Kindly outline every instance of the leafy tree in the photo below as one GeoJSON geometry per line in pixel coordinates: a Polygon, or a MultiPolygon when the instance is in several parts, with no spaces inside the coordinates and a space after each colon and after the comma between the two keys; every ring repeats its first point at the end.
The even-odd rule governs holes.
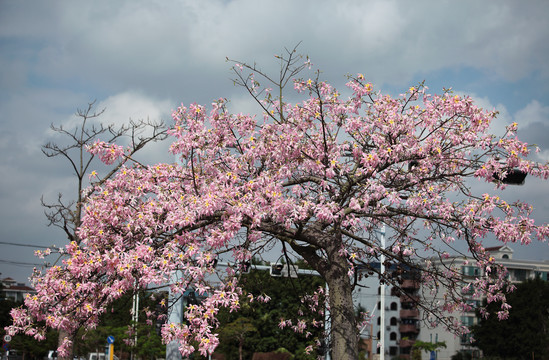
{"type": "MultiPolygon", "coordinates": [[[[432,256],[445,258],[455,242],[462,242],[490,277],[478,277],[473,284],[477,294],[504,301],[508,283],[482,246],[482,238],[492,233],[498,240],[528,243],[534,238],[548,240],[549,228],[531,221],[531,207],[518,202],[511,204],[499,196],[473,193],[468,177],[488,182],[503,190],[510,183],[520,183],[524,174],[548,179],[549,165],[526,160],[531,148],[516,138],[517,124],[511,124],[500,139],[486,132],[496,113],[478,108],[470,97],[445,92],[441,95],[429,95],[422,83],[409,89],[398,98],[380,93],[359,74],[349,79],[350,98],[344,99],[340,92],[319,78],[319,72],[310,78],[297,78],[311,63],[296,55],[295,48],[279,58],[282,68],[277,78],[268,75],[255,66],[233,61],[236,84],[243,86],[262,109],[262,117],[230,113],[225,99],[216,100],[209,109],[197,104],[182,106],[174,112],[172,153],[178,156],[178,162],[169,164],[122,166],[113,176],[93,187],[93,193],[83,200],[86,211],[77,234],[81,242],[71,242],[64,250],[68,256],[62,266],[51,268],[36,280],[39,298],[26,300],[26,307],[15,314],[11,333],[31,331],[44,319],[47,325],[72,332],[79,326],[94,327],[107,305],[123,294],[153,284],[171,282],[175,273],[181,276],[170,288],[175,297],[190,287],[209,295],[199,306],[186,308],[186,323],[164,325],[163,334],[165,341],[179,341],[182,355],[211,353],[219,343],[213,332],[220,307],[238,310],[242,291],[236,272],[219,272],[219,280],[211,282],[216,271],[211,262],[218,256],[233,257],[236,264],[281,245],[284,253],[302,258],[322,276],[329,288],[328,304],[330,308],[329,344],[334,360],[357,359],[358,349],[357,323],[352,300],[355,269],[385,259],[385,270],[393,265],[421,271],[425,286],[446,290],[444,303],[423,305],[423,311],[457,332],[461,329],[445,311],[467,307],[461,286],[462,274],[454,269],[442,269],[433,265],[432,256]],[[288,85],[292,85],[301,99],[289,104],[288,85]],[[387,230],[383,247],[377,231],[384,226],[387,230]]],[[[110,162],[117,156],[127,162],[130,158],[117,146],[97,143],[89,150],[110,162]]],[[[401,283],[394,271],[381,273],[380,267],[367,269],[397,289],[401,283]]],[[[506,317],[505,307],[499,316],[506,317]]]]}
{"type": "Polygon", "coordinates": [[[508,295],[508,304],[512,307],[509,311],[509,318],[505,321],[501,321],[493,313],[497,311],[498,304],[494,303],[488,305],[488,309],[492,310],[489,316],[480,318],[479,324],[472,327],[472,331],[476,346],[482,350],[485,356],[499,357],[503,359],[549,359],[549,283],[539,279],[534,279],[518,284],[516,290],[508,295]]]}
{"type": "Polygon", "coordinates": [[[431,351],[435,351],[439,349],[440,348],[446,348],[446,343],[444,342],[434,342],[436,343],[429,342],[425,342],[418,340],[416,340],[412,348],[412,360],[422,360],[421,351],[424,351],[430,353],[431,351]]]}
{"type": "MultiPolygon", "coordinates": [[[[237,312],[229,312],[229,310],[221,310],[218,316],[220,323],[219,332],[220,342],[219,351],[224,353],[230,358],[237,357],[236,353],[234,338],[246,329],[251,331],[242,334],[242,354],[249,358],[255,352],[270,352],[275,351],[282,346],[288,351],[294,354],[305,351],[306,347],[314,343],[322,337],[321,326],[324,321],[323,315],[311,310],[306,296],[324,285],[323,281],[317,276],[301,275],[296,279],[285,277],[273,277],[266,271],[254,271],[242,276],[241,281],[243,292],[240,298],[241,309],[237,312]],[[301,312],[301,321],[315,322],[316,326],[309,330],[310,334],[305,331],[301,331],[296,334],[292,329],[296,324],[288,322],[297,318],[301,312]],[[267,294],[271,300],[264,301],[267,294]]],[[[305,264],[296,261],[296,266],[304,268],[305,264]]]]}
{"type": "Polygon", "coordinates": [[[140,311],[139,309],[138,324],[133,323],[129,310],[133,307],[133,296],[129,294],[125,295],[113,302],[108,311],[102,315],[97,328],[92,330],[81,329],[78,334],[74,338],[74,348],[75,354],[84,355],[91,352],[104,352],[107,337],[112,335],[115,339],[115,354],[127,354],[128,356],[132,353],[139,358],[146,359],[153,359],[164,356],[165,350],[165,346],[162,342],[159,334],[157,334],[155,326],[147,316],[147,313],[154,309],[155,304],[155,300],[151,298],[150,293],[144,292],[140,292],[139,297],[140,311]]]}
{"type": "Polygon", "coordinates": [[[245,317],[239,317],[233,321],[229,323],[224,325],[219,331],[221,343],[225,343],[223,342],[229,343],[233,341],[236,341],[238,345],[238,349],[239,359],[242,360],[243,358],[243,347],[246,339],[249,334],[254,332],[258,332],[257,328],[253,324],[253,320],[245,317]]]}

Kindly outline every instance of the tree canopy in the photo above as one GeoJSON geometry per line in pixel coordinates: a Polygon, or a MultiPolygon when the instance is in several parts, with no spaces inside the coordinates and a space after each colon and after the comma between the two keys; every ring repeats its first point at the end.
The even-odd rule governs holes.
{"type": "MultiPolygon", "coordinates": [[[[503,359],[549,359],[549,283],[540,279],[534,279],[518,284],[515,290],[506,297],[510,307],[508,320],[502,322],[493,313],[485,317],[480,317],[479,324],[472,327],[472,333],[475,340],[474,345],[480,348],[485,356],[499,357],[503,359]]],[[[488,304],[488,310],[494,310],[495,304],[488,304]]]]}
{"type": "MultiPolygon", "coordinates": [[[[128,292],[170,282],[172,295],[183,294],[189,286],[209,296],[198,306],[187,308],[185,324],[165,324],[162,334],[165,341],[179,341],[182,354],[212,352],[218,344],[216,315],[222,307],[237,311],[241,293],[237,265],[278,245],[284,253],[299,256],[321,275],[328,285],[331,322],[327,336],[334,359],[357,359],[359,338],[352,336],[358,326],[352,300],[356,267],[364,268],[384,257],[387,264],[417,268],[426,287],[441,288],[448,292],[444,302],[423,307],[424,311],[458,332],[461,327],[445,314],[468,306],[462,294],[460,271],[435,267],[432,258],[447,257],[454,242],[463,242],[489,277],[478,277],[473,285],[478,295],[504,302],[508,281],[482,248],[482,238],[492,233],[499,241],[529,243],[532,239],[547,240],[549,226],[535,224],[530,217],[532,207],[519,202],[511,204],[498,196],[474,193],[467,178],[475,178],[505,189],[505,180],[513,169],[547,180],[549,166],[526,159],[531,148],[516,137],[517,123],[511,124],[501,139],[486,132],[497,113],[478,108],[470,97],[444,91],[442,95],[431,95],[423,84],[415,85],[396,98],[379,92],[360,74],[350,77],[347,85],[351,95],[347,98],[316,74],[308,78],[301,76],[311,62],[296,55],[295,49],[278,58],[282,66],[278,77],[271,77],[253,65],[233,61],[236,84],[243,86],[262,109],[260,116],[229,112],[226,99],[215,100],[209,108],[198,104],[182,105],[173,114],[174,124],[168,132],[173,140],[171,151],[178,159],[170,164],[122,166],[109,180],[95,184],[83,207],[85,212],[76,240],[66,246],[64,263],[36,276],[34,284],[39,294],[26,300],[25,307],[16,311],[10,333],[23,332],[42,338],[44,331],[38,322],[73,333],[78,326],[93,327],[111,302],[128,292]],[[215,267],[211,266],[213,259],[230,256],[236,268],[219,274],[220,280],[211,282],[215,267]],[[385,225],[387,246],[381,246],[377,230],[385,225]],[[288,84],[293,86],[297,102],[287,103],[288,84]],[[182,275],[173,283],[174,272],[182,275]]],[[[109,162],[128,159],[123,146],[96,142],[89,150],[109,162]]],[[[370,270],[398,289],[400,279],[371,266],[370,270]]],[[[508,310],[504,307],[498,312],[505,318],[508,310]]]]}

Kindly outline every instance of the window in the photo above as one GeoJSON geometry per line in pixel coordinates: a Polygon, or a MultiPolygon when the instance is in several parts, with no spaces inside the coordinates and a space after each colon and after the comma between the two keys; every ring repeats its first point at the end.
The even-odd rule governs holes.
{"type": "Polygon", "coordinates": [[[396,326],[398,321],[396,317],[391,317],[390,321],[390,325],[392,326],[396,326]]]}
{"type": "Polygon", "coordinates": [[[475,324],[475,317],[471,316],[463,316],[462,315],[461,320],[463,324],[464,325],[469,327],[475,324]]]}
{"type": "Polygon", "coordinates": [[[481,305],[481,301],[479,300],[470,299],[466,300],[466,303],[472,307],[474,309],[472,310],[479,308],[481,305]]]}
{"type": "Polygon", "coordinates": [[[461,335],[461,344],[464,345],[470,345],[471,341],[471,336],[473,335],[469,333],[470,334],[467,334],[461,335]]]}
{"type": "Polygon", "coordinates": [[[405,319],[401,319],[401,323],[407,325],[414,325],[416,324],[418,320],[417,319],[409,318],[403,318],[405,319]]]}
{"type": "Polygon", "coordinates": [[[392,302],[390,306],[390,310],[396,311],[398,308],[398,306],[396,302],[392,302]]]}
{"type": "Polygon", "coordinates": [[[412,302],[403,302],[401,305],[402,309],[406,309],[408,310],[412,309],[415,309],[415,304],[412,302]]]}
{"type": "Polygon", "coordinates": [[[512,271],[513,275],[512,280],[517,281],[525,281],[527,278],[527,270],[523,269],[515,269],[513,270],[512,271]]]}
{"type": "Polygon", "coordinates": [[[480,270],[478,267],[472,266],[462,266],[462,274],[466,276],[479,276],[480,274],[480,270]]]}
{"type": "Polygon", "coordinates": [[[549,280],[548,279],[547,272],[540,271],[536,271],[535,276],[535,277],[545,281],[549,280]]]}
{"type": "Polygon", "coordinates": [[[397,333],[395,332],[391,332],[390,335],[390,340],[395,341],[397,340],[397,333]]]}

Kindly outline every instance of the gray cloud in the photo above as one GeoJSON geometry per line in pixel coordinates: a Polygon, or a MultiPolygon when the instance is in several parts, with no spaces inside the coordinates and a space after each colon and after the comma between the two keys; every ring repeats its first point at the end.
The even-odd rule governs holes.
{"type": "MultiPolygon", "coordinates": [[[[95,99],[108,108],[104,118],[107,123],[142,118],[170,120],[169,113],[181,103],[197,102],[207,104],[219,96],[234,99],[230,107],[235,111],[254,111],[242,90],[233,86],[226,57],[257,63],[268,73],[279,71],[274,56],[302,41],[299,51],[308,54],[325,79],[342,89],[347,73],[363,72],[379,88],[404,89],[419,78],[435,78],[446,85],[449,73],[461,75],[459,93],[470,93],[473,89],[481,104],[502,110],[498,129],[513,121],[520,122],[520,135],[529,142],[547,146],[549,71],[547,63],[549,24],[546,20],[549,4],[541,0],[524,3],[508,0],[494,3],[473,1],[355,1],[283,0],[258,2],[253,0],[213,1],[171,0],[143,1],[0,1],[0,138],[2,181],[1,238],[42,244],[60,240],[64,235],[46,227],[39,201],[41,195],[54,196],[59,191],[70,189],[70,173],[63,164],[41,156],[40,145],[55,138],[46,130],[51,122],[61,124],[71,120],[76,109],[95,99]],[[527,95],[528,100],[510,107],[502,100],[493,100],[494,84],[517,84],[515,91],[527,95]]],[[[539,221],[546,221],[548,213],[546,183],[528,180],[528,184],[513,192],[535,202],[540,211],[539,221]]],[[[144,157],[153,162],[165,158],[167,145],[161,145],[150,150],[144,157]]],[[[549,257],[548,246],[526,254],[549,257]]],[[[15,258],[28,261],[28,253],[14,250],[15,258]]],[[[19,268],[0,266],[3,276],[19,268]]],[[[28,275],[28,267],[14,276],[22,280],[28,275]]]]}

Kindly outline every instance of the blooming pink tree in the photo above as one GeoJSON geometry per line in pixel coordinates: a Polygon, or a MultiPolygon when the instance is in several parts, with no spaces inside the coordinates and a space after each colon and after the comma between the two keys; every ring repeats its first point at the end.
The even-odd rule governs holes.
{"type": "MultiPolygon", "coordinates": [[[[485,253],[480,241],[491,233],[503,243],[545,240],[549,234],[548,225],[536,225],[530,218],[531,206],[519,203],[511,204],[496,196],[473,193],[467,177],[494,183],[496,188],[506,188],[505,180],[512,169],[546,179],[549,175],[549,166],[526,160],[530,148],[515,137],[517,124],[510,125],[501,139],[486,132],[496,113],[478,108],[471,98],[450,94],[430,95],[422,84],[395,98],[378,92],[360,73],[347,82],[352,95],[346,100],[336,89],[315,77],[307,80],[295,78],[304,66],[293,50],[283,57],[279,79],[273,79],[252,66],[235,62],[236,83],[245,87],[262,108],[262,117],[229,113],[226,100],[218,99],[208,108],[194,103],[175,110],[171,151],[179,158],[175,164],[123,166],[115,176],[96,187],[85,203],[85,216],[77,234],[82,241],[69,243],[63,263],[34,278],[37,295],[26,298],[25,307],[14,311],[10,333],[23,332],[42,338],[44,330],[39,324],[72,332],[80,326],[93,328],[110,303],[125,293],[170,282],[172,294],[183,294],[188,287],[208,296],[201,304],[187,307],[184,324],[166,324],[161,331],[165,341],[179,341],[181,354],[213,352],[217,344],[216,315],[220,307],[239,309],[238,271],[229,268],[215,286],[210,281],[216,269],[211,264],[218,256],[232,257],[235,263],[243,262],[281,242],[283,249],[304,259],[323,277],[329,288],[330,334],[333,359],[357,359],[358,351],[357,320],[353,307],[352,295],[357,265],[366,266],[384,256],[387,264],[411,267],[422,273],[423,283],[446,289],[445,303],[424,305],[424,310],[457,331],[461,326],[446,316],[448,311],[466,308],[458,271],[432,266],[432,259],[448,257],[447,246],[462,241],[489,276],[477,278],[474,288],[491,301],[502,301],[502,318],[506,311],[504,293],[509,289],[503,273],[485,253]],[[286,84],[291,84],[302,100],[292,104],[285,101],[286,84]],[[381,248],[376,230],[385,225],[388,246],[381,248]],[[258,79],[268,81],[275,91],[260,86],[258,79]],[[176,272],[180,274],[177,281],[172,281],[176,272]]],[[[125,156],[120,149],[102,144],[94,149],[110,162],[115,154],[125,156]]],[[[394,272],[381,273],[372,267],[384,281],[398,287],[399,281],[394,272]]]]}

